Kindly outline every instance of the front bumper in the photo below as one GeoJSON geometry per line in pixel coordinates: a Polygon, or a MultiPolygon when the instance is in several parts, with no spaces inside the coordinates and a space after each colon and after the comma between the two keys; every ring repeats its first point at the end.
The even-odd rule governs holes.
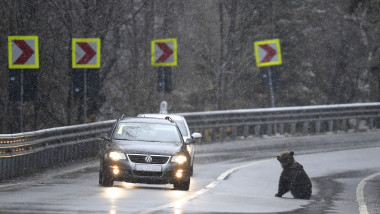
{"type": "Polygon", "coordinates": [[[189,172],[189,168],[188,164],[179,165],[175,163],[169,161],[164,164],[144,164],[131,162],[128,158],[125,160],[121,160],[117,161],[109,160],[105,162],[105,168],[114,181],[123,181],[133,183],[163,184],[172,184],[176,182],[185,181],[190,178],[189,172]]]}

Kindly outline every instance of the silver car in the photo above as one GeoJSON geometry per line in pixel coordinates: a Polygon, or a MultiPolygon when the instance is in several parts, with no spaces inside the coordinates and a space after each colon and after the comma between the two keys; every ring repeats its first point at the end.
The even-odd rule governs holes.
{"type": "Polygon", "coordinates": [[[147,114],[139,114],[138,117],[158,118],[162,118],[163,119],[167,117],[171,118],[175,121],[179,128],[182,134],[184,141],[186,142],[188,141],[193,143],[187,144],[187,148],[189,152],[191,157],[190,166],[190,175],[193,175],[193,166],[195,150],[194,143],[195,143],[195,139],[201,138],[202,134],[196,132],[190,135],[190,131],[187,123],[185,118],[184,117],[180,115],[170,114],[154,114],[151,113],[147,114]]]}

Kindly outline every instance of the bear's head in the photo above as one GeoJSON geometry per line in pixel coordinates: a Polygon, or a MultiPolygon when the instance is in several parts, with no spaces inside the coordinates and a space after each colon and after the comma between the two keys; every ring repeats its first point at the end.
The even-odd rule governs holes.
{"type": "Polygon", "coordinates": [[[292,156],[294,156],[294,152],[292,151],[284,151],[286,152],[282,152],[278,157],[277,155],[277,159],[281,164],[282,168],[286,168],[291,166],[295,161],[294,157],[292,156]]]}

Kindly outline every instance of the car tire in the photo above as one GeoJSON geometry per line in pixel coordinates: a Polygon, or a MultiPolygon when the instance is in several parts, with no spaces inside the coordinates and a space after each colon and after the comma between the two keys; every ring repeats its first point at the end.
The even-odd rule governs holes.
{"type": "Polygon", "coordinates": [[[112,177],[105,171],[103,167],[101,167],[99,171],[99,185],[105,187],[109,187],[113,186],[114,181],[112,177]]]}
{"type": "Polygon", "coordinates": [[[103,180],[102,176],[103,178],[103,174],[102,170],[99,170],[99,185],[103,184],[102,183],[102,178],[103,180]]]}
{"type": "Polygon", "coordinates": [[[193,165],[191,165],[189,171],[189,175],[192,176],[193,176],[193,165]]]}
{"type": "Polygon", "coordinates": [[[176,182],[172,185],[175,187],[173,188],[177,190],[188,191],[190,186],[190,178],[188,178],[188,179],[184,181],[180,181],[176,182]]]}

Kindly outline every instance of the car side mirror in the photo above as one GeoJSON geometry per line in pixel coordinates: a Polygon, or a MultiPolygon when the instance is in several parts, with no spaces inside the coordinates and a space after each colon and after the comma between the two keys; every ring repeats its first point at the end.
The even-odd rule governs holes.
{"type": "Polygon", "coordinates": [[[196,143],[194,142],[196,141],[192,138],[187,138],[186,140],[186,144],[196,143]]]}
{"type": "Polygon", "coordinates": [[[202,134],[200,133],[195,132],[195,134],[194,132],[191,136],[193,139],[202,138],[202,134]]]}
{"type": "Polygon", "coordinates": [[[109,141],[110,139],[110,138],[107,133],[104,133],[100,135],[99,138],[100,140],[104,140],[109,141]]]}

